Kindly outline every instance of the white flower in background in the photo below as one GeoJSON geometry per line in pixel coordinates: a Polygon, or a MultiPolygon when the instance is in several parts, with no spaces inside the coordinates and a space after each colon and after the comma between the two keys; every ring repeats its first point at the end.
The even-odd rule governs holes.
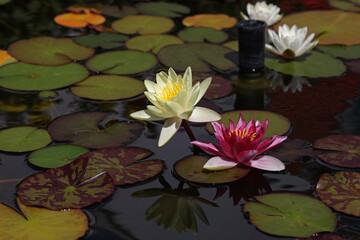
{"type": "Polygon", "coordinates": [[[240,14],[244,20],[259,20],[263,21],[268,25],[266,26],[270,26],[277,22],[283,17],[280,13],[279,15],[280,9],[280,8],[273,4],[268,4],[264,1],[260,2],[258,2],[254,5],[253,5],[249,3],[247,5],[247,10],[248,16],[247,16],[242,12],[240,12],[240,14]]]}
{"type": "Polygon", "coordinates": [[[192,75],[191,68],[188,66],[182,78],[181,75],[176,75],[175,71],[171,68],[168,70],[168,74],[161,72],[156,75],[156,83],[149,80],[145,80],[144,83],[147,90],[144,93],[148,99],[153,105],[148,105],[146,110],[143,110],[132,113],[130,116],[136,119],[151,121],[167,119],[165,122],[160,134],[158,145],[160,147],[164,145],[172,138],[179,128],[183,119],[193,122],[206,122],[217,121],[221,119],[220,115],[214,111],[207,108],[199,107],[193,107],[198,103],[205,93],[211,82],[211,77],[208,78],[201,82],[197,82],[193,87],[192,82],[192,75]]]}
{"type": "Polygon", "coordinates": [[[270,39],[274,46],[267,44],[265,45],[266,49],[270,51],[275,54],[280,55],[286,58],[291,59],[300,56],[305,53],[309,51],[317,45],[318,40],[311,42],[315,35],[314,33],[310,34],[306,39],[307,31],[307,27],[299,28],[299,30],[295,24],[290,28],[285,24],[279,27],[278,34],[274,31],[270,29],[268,31],[268,35],[270,39]]]}

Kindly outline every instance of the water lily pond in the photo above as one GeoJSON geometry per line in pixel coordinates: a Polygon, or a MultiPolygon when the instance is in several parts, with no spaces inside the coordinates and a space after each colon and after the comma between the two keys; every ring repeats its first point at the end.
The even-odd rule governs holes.
{"type": "Polygon", "coordinates": [[[278,0],[265,3],[247,0],[155,1],[82,1],[0,0],[0,239],[51,239],[136,240],[159,239],[186,240],[226,239],[360,239],[360,230],[360,2],[349,0],[278,0]],[[265,71],[254,74],[244,74],[239,66],[238,22],[261,19],[267,23],[266,36],[265,71]]]}

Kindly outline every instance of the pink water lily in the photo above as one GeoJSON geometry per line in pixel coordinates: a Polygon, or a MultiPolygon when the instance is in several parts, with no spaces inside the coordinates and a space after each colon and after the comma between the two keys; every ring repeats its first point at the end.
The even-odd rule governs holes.
{"type": "Polygon", "coordinates": [[[262,138],[268,126],[268,119],[261,123],[252,119],[247,124],[244,120],[241,113],[237,125],[236,125],[229,119],[229,126],[227,129],[224,124],[217,122],[211,122],[213,127],[215,136],[220,144],[218,145],[211,143],[196,141],[192,141],[191,143],[202,148],[207,153],[216,156],[209,159],[204,166],[205,169],[210,170],[224,170],[234,167],[240,163],[250,167],[266,170],[275,171],[279,171],[285,169],[284,164],[277,158],[267,155],[260,155],[278,145],[286,139],[286,136],[279,136],[275,135],[262,141],[262,138]]]}

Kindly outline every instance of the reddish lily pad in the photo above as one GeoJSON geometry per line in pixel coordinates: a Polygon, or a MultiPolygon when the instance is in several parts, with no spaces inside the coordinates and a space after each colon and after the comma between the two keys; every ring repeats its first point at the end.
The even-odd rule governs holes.
{"type": "Polygon", "coordinates": [[[94,54],[94,49],[82,46],[74,43],[72,39],[65,38],[61,38],[57,39],[52,37],[44,36],[40,36],[42,37],[37,37],[26,40],[20,40],[10,45],[8,49],[8,53],[17,59],[27,63],[37,64],[44,65],[61,65],[72,62],[72,60],[82,60],[86,59],[90,57],[94,54]]]}
{"type": "Polygon", "coordinates": [[[115,185],[131,184],[146,180],[155,176],[162,172],[163,168],[163,164],[161,160],[152,160],[138,161],[147,157],[153,153],[145,149],[134,147],[130,147],[124,148],[121,147],[117,148],[109,148],[92,151],[78,157],[84,159],[90,159],[83,177],[85,179],[90,178],[104,171],[106,171],[112,178],[115,185]]]}
{"type": "Polygon", "coordinates": [[[207,158],[200,156],[188,156],[176,162],[174,166],[174,170],[177,175],[183,179],[194,183],[207,184],[215,184],[232,182],[242,178],[247,175],[250,170],[249,168],[245,167],[239,165],[230,169],[219,171],[208,171],[202,168],[208,160],[207,158]]]}
{"type": "Polygon", "coordinates": [[[158,53],[158,57],[161,63],[167,66],[172,67],[177,70],[181,71],[185,71],[188,66],[191,66],[193,72],[211,72],[212,70],[209,65],[211,65],[219,69],[224,71],[236,68],[236,65],[231,61],[226,58],[225,55],[230,53],[233,51],[231,49],[221,46],[213,44],[207,43],[189,43],[185,44],[168,46],[162,49],[158,53]]]}
{"type": "Polygon", "coordinates": [[[194,73],[193,76],[193,82],[195,83],[198,81],[204,80],[208,77],[212,77],[212,79],[211,83],[204,96],[205,99],[216,99],[224,97],[228,95],[232,92],[233,88],[233,86],[230,81],[226,80],[226,79],[216,75],[211,75],[204,73],[194,73]]]}
{"type": "Polygon", "coordinates": [[[328,46],[318,46],[317,49],[325,53],[338,57],[346,59],[356,59],[360,58],[360,45],[347,46],[335,45],[330,45],[328,46]]]}
{"type": "Polygon", "coordinates": [[[134,122],[123,122],[113,121],[106,124],[100,129],[99,126],[99,122],[103,121],[111,113],[101,112],[83,112],[79,113],[76,113],[59,117],[52,121],[48,127],[48,130],[53,140],[58,141],[68,141],[75,145],[83,146],[83,147],[96,149],[108,147],[116,147],[125,145],[135,140],[140,134],[143,128],[141,124],[134,122]]]}
{"type": "Polygon", "coordinates": [[[108,6],[101,9],[101,13],[107,16],[118,18],[122,18],[124,17],[138,14],[138,12],[137,8],[129,6],[123,5],[122,4],[121,9],[117,6],[108,6]]]}
{"type": "Polygon", "coordinates": [[[58,210],[70,208],[82,208],[101,201],[113,193],[115,187],[111,177],[105,171],[89,179],[82,181],[82,178],[86,168],[88,161],[87,159],[79,159],[67,165],[57,168],[50,169],[43,172],[37,173],[28,177],[18,185],[17,193],[22,202],[27,205],[40,206],[53,210],[58,210]]]}
{"type": "Polygon", "coordinates": [[[228,36],[225,32],[211,28],[201,27],[193,27],[189,28],[186,28],[178,33],[178,36],[184,40],[188,42],[204,42],[205,40],[212,43],[220,43],[225,41],[228,37],[228,36]]]}
{"type": "Polygon", "coordinates": [[[17,204],[22,214],[20,214],[15,210],[1,203],[0,204],[0,230],[2,239],[10,240],[29,239],[44,239],[61,240],[65,239],[70,240],[75,240],[85,235],[85,234],[88,229],[88,220],[86,215],[81,209],[68,209],[65,211],[54,211],[43,208],[33,207],[27,206],[22,203],[18,197],[17,199],[17,204]]]}
{"type": "Polygon", "coordinates": [[[184,42],[183,40],[177,37],[172,35],[162,34],[154,34],[150,35],[143,35],[134,37],[125,42],[127,48],[129,49],[138,50],[146,52],[150,51],[156,54],[160,49],[166,46],[170,45],[179,44],[183,44],[184,42]]]}
{"type": "Polygon", "coordinates": [[[86,62],[86,66],[91,70],[95,72],[101,72],[109,74],[120,74],[124,75],[140,73],[148,70],[154,67],[158,63],[156,57],[151,53],[145,53],[140,51],[132,50],[125,50],[123,51],[116,51],[108,52],[101,54],[97,55],[90,59],[86,62]]]}
{"type": "Polygon", "coordinates": [[[197,27],[208,27],[213,28],[217,30],[220,30],[224,28],[230,28],[234,26],[237,22],[236,18],[228,16],[229,15],[223,14],[198,14],[193,16],[189,16],[183,19],[183,24],[188,27],[190,26],[197,27]]]}
{"type": "Polygon", "coordinates": [[[332,176],[327,173],[323,174],[319,180],[316,187],[316,192],[319,197],[325,204],[334,209],[341,212],[359,217],[360,215],[360,173],[351,171],[342,171],[336,173],[332,176]]]}
{"type": "Polygon", "coordinates": [[[249,202],[245,204],[244,211],[249,213],[251,223],[255,225],[260,230],[267,233],[279,236],[300,237],[308,237],[316,233],[323,232],[331,232],[335,229],[337,221],[336,215],[322,202],[312,197],[291,193],[273,193],[269,194],[257,196],[254,198],[260,202],[249,202]]]}
{"type": "Polygon", "coordinates": [[[136,6],[142,14],[153,15],[167,17],[173,18],[180,17],[184,14],[186,14],[190,13],[190,9],[186,6],[175,3],[161,2],[148,2],[144,3],[140,3],[136,5],[136,6]]]}
{"type": "Polygon", "coordinates": [[[356,135],[344,134],[336,135],[328,136],[318,140],[314,144],[314,148],[324,150],[331,150],[329,151],[325,151],[317,155],[318,158],[327,163],[338,166],[354,168],[360,168],[360,136],[356,135]]]}
{"type": "Polygon", "coordinates": [[[129,39],[129,37],[125,35],[120,34],[116,34],[104,32],[103,33],[95,34],[90,34],[74,38],[74,41],[79,44],[88,47],[93,48],[100,47],[104,49],[109,49],[116,48],[124,46],[124,42],[129,39]]]}
{"type": "Polygon", "coordinates": [[[291,162],[300,161],[304,159],[305,158],[313,158],[316,156],[316,152],[317,151],[312,148],[312,144],[303,140],[299,139],[292,140],[288,139],[287,140],[282,143],[282,144],[267,152],[267,154],[275,157],[283,161],[291,162]]]}

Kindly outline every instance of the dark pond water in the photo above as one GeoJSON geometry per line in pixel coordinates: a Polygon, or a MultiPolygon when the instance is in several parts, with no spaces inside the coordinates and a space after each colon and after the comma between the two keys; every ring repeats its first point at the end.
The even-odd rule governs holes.
{"type": "MultiPolygon", "coordinates": [[[[322,173],[333,173],[342,168],[330,166],[315,158],[309,157],[300,158],[298,161],[286,164],[286,171],[279,173],[253,171],[250,175],[230,187],[238,197],[239,202],[234,204],[235,199],[229,196],[229,189],[221,196],[216,198],[217,191],[223,191],[227,185],[214,187],[195,187],[182,182],[173,175],[173,164],[178,160],[194,153],[185,130],[181,128],[168,144],[161,148],[157,146],[158,138],[162,124],[148,122],[140,138],[128,145],[146,148],[154,152],[153,158],[163,159],[167,166],[161,176],[141,184],[117,188],[114,194],[100,203],[92,205],[84,209],[89,219],[89,231],[83,239],[137,239],[141,240],[154,239],[190,240],[195,239],[279,239],[280,237],[269,235],[258,230],[249,221],[248,217],[242,210],[244,204],[258,194],[274,192],[296,192],[316,197],[315,186],[322,173]],[[220,207],[215,207],[199,202],[209,221],[209,226],[197,218],[198,230],[196,234],[188,230],[180,234],[173,228],[165,230],[163,226],[157,226],[154,221],[147,221],[145,211],[160,197],[135,198],[130,195],[136,191],[153,188],[162,188],[165,181],[174,188],[196,188],[200,197],[215,203],[220,207]]],[[[279,113],[289,118],[294,126],[289,139],[301,139],[312,143],[317,139],[336,133],[360,134],[360,84],[359,59],[345,62],[358,68],[347,68],[345,73],[335,78],[305,78],[300,81],[284,75],[282,81],[277,78],[265,80],[272,85],[264,89],[245,89],[236,85],[237,69],[229,72],[216,71],[212,72],[236,84],[233,91],[227,96],[210,101],[224,111],[251,109],[262,109],[279,113]]],[[[112,112],[111,119],[130,120],[130,113],[145,106],[147,100],[143,95],[132,99],[107,102],[87,100],[75,96],[67,89],[56,90],[59,95],[56,101],[47,101],[38,97],[36,92],[14,92],[0,89],[0,128],[27,125],[46,127],[52,119],[69,113],[99,111],[112,112]]],[[[10,3],[0,6],[0,49],[6,49],[13,41],[38,36],[76,36],[80,32],[57,26],[52,21],[54,16],[65,12],[66,7],[72,4],[107,4],[112,5],[135,4],[140,1],[59,1],[32,0],[26,1],[14,0],[10,3]]],[[[44,170],[34,166],[27,162],[28,153],[14,153],[0,152],[0,202],[16,209],[16,188],[20,180],[32,174],[44,170]]],[[[245,9],[246,1],[232,1],[202,0],[200,1],[178,1],[191,8],[191,14],[202,13],[224,13],[239,18],[239,11],[245,9]]],[[[360,238],[359,218],[337,212],[338,222],[335,233],[352,238],[360,238]]],[[[330,7],[326,1],[284,1],[275,2],[284,8],[284,13],[316,9],[326,9],[330,7]]],[[[198,140],[213,141],[204,125],[191,127],[198,140]]],[[[166,67],[159,65],[148,72],[133,76],[139,80],[152,75],[166,67]]],[[[229,29],[230,40],[236,38],[236,29],[229,29]]],[[[181,29],[181,21],[176,19],[176,28],[181,29]]]]}

